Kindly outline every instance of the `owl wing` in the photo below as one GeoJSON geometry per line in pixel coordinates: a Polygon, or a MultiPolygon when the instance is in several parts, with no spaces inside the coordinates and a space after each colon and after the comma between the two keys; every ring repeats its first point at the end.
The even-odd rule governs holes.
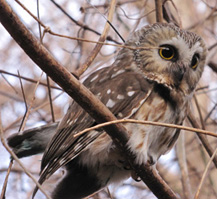
{"type": "MultiPolygon", "coordinates": [[[[147,81],[142,75],[131,70],[119,69],[117,71],[117,67],[108,67],[97,71],[91,75],[85,80],[84,85],[88,87],[110,110],[117,118],[129,118],[135,113],[150,94],[153,88],[153,84],[147,81]]],[[[55,172],[56,170],[65,165],[82,152],[85,148],[88,145],[99,136],[103,132],[99,131],[89,132],[78,137],[74,137],[75,134],[85,129],[94,125],[95,121],[92,117],[75,102],[73,101],[64,117],[60,123],[57,131],[44,154],[42,161],[41,174],[39,181],[41,184],[55,172]]]]}

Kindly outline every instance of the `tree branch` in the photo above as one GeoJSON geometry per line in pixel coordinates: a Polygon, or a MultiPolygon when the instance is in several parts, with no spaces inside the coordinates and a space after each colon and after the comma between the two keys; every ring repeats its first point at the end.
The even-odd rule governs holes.
{"type": "Polygon", "coordinates": [[[208,65],[215,73],[217,73],[217,64],[211,61],[208,63],[208,65]]]}
{"type": "MultiPolygon", "coordinates": [[[[4,0],[0,0],[0,20],[2,24],[30,58],[48,75],[59,85],[83,108],[99,123],[115,120],[116,119],[112,113],[85,87],[68,71],[59,63],[58,63],[48,51],[30,32],[22,23],[16,14],[12,10],[8,4],[4,0]]],[[[150,189],[158,198],[163,199],[173,199],[177,198],[175,194],[152,167],[145,165],[135,165],[134,161],[134,156],[127,150],[126,145],[128,139],[128,135],[126,129],[120,124],[114,124],[103,128],[111,136],[115,143],[120,149],[124,151],[132,167],[150,189]]]]}
{"type": "MultiPolygon", "coordinates": [[[[211,144],[210,144],[205,136],[206,135],[203,135],[199,133],[196,132],[198,137],[203,145],[205,149],[211,158],[214,152],[213,148],[211,146],[211,144]]],[[[200,127],[197,121],[191,112],[190,111],[187,117],[191,124],[194,128],[200,128],[200,127]]],[[[217,168],[217,156],[214,156],[213,158],[213,162],[216,168],[217,168]]]]}
{"type": "Polygon", "coordinates": [[[155,0],[155,4],[156,14],[156,22],[163,22],[163,15],[162,4],[162,0],[155,0]]]}
{"type": "MultiPolygon", "coordinates": [[[[91,28],[87,25],[80,22],[76,20],[71,16],[57,3],[53,0],[50,1],[65,14],[68,18],[78,26],[84,29],[85,30],[91,31],[92,32],[96,34],[96,35],[100,35],[101,37],[101,34],[95,30],[91,28]]],[[[106,40],[111,41],[117,44],[119,44],[121,43],[115,40],[110,36],[106,36],[105,38],[106,40]]]]}
{"type": "MultiPolygon", "coordinates": [[[[80,77],[87,69],[91,64],[96,57],[99,52],[101,49],[103,45],[102,43],[97,43],[96,45],[88,57],[83,65],[75,72],[77,77],[80,77]]],[[[104,29],[98,41],[101,42],[105,42],[110,27],[109,23],[106,23],[104,27],[104,29]]],[[[116,1],[114,0],[112,0],[111,3],[108,16],[108,19],[111,23],[115,9],[116,1]]]]}

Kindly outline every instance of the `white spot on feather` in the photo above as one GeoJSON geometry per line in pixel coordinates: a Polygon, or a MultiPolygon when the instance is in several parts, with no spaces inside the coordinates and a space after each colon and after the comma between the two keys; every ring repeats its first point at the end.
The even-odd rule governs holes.
{"type": "Polygon", "coordinates": [[[129,96],[130,96],[134,95],[135,91],[130,91],[126,94],[129,96]]]}
{"type": "Polygon", "coordinates": [[[125,70],[118,70],[116,73],[112,74],[111,78],[113,78],[119,75],[120,74],[125,72],[125,70]]]}
{"type": "Polygon", "coordinates": [[[90,81],[91,82],[92,82],[97,79],[99,75],[97,73],[97,75],[93,77],[90,81]]]}
{"type": "Polygon", "coordinates": [[[123,116],[124,115],[120,112],[119,111],[118,115],[121,119],[123,116]]]}
{"type": "Polygon", "coordinates": [[[110,99],[109,99],[107,103],[106,104],[107,107],[110,108],[114,107],[115,103],[115,101],[114,101],[110,99]]]}
{"type": "Polygon", "coordinates": [[[107,94],[110,94],[111,93],[111,89],[108,89],[107,92],[107,94]]]}
{"type": "Polygon", "coordinates": [[[124,95],[118,94],[117,97],[117,99],[124,99],[124,95]]]}

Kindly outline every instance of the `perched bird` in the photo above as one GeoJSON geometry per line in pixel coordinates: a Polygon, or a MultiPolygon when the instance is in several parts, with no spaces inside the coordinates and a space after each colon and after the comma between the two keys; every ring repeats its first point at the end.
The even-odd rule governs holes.
{"type": "MultiPolygon", "coordinates": [[[[117,56],[115,61],[111,66],[98,70],[93,73],[84,81],[84,85],[90,89],[111,111],[118,119],[124,118],[128,118],[175,124],[181,125],[186,116],[190,101],[204,68],[206,55],[207,51],[203,40],[197,35],[193,33],[182,29],[172,24],[158,23],[146,26],[133,33],[124,44],[132,48],[123,48],[117,56]]],[[[125,169],[123,162],[123,154],[118,150],[110,137],[102,129],[91,131],[78,137],[74,137],[75,134],[88,127],[95,125],[96,123],[74,100],[69,107],[67,112],[59,124],[55,124],[26,132],[22,135],[16,135],[9,139],[9,144],[19,156],[23,156],[33,154],[45,150],[41,165],[41,173],[39,181],[41,184],[53,174],[58,169],[63,166],[66,166],[67,173],[54,190],[52,196],[53,199],[77,199],[85,197],[96,192],[110,184],[130,177],[130,171],[125,169]]],[[[158,126],[142,125],[128,123],[124,125],[128,131],[129,135],[128,147],[135,156],[135,160],[137,164],[155,164],[159,157],[169,151],[175,143],[178,137],[180,130],[158,126]]]]}

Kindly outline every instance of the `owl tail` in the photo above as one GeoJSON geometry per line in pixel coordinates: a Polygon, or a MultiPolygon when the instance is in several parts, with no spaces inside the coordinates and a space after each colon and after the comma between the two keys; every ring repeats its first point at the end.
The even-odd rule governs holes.
{"type": "Polygon", "coordinates": [[[96,170],[94,169],[86,168],[88,167],[79,164],[79,157],[77,157],[66,166],[67,168],[67,173],[54,190],[53,194],[52,195],[52,199],[80,199],[89,196],[103,188],[100,182],[97,178],[96,170]]]}
{"type": "Polygon", "coordinates": [[[29,156],[34,155],[39,153],[43,153],[47,145],[56,131],[58,124],[58,122],[50,124],[46,125],[45,125],[28,130],[25,131],[21,133],[18,133],[14,134],[8,138],[8,144],[12,149],[15,154],[20,158],[29,156]]]}

